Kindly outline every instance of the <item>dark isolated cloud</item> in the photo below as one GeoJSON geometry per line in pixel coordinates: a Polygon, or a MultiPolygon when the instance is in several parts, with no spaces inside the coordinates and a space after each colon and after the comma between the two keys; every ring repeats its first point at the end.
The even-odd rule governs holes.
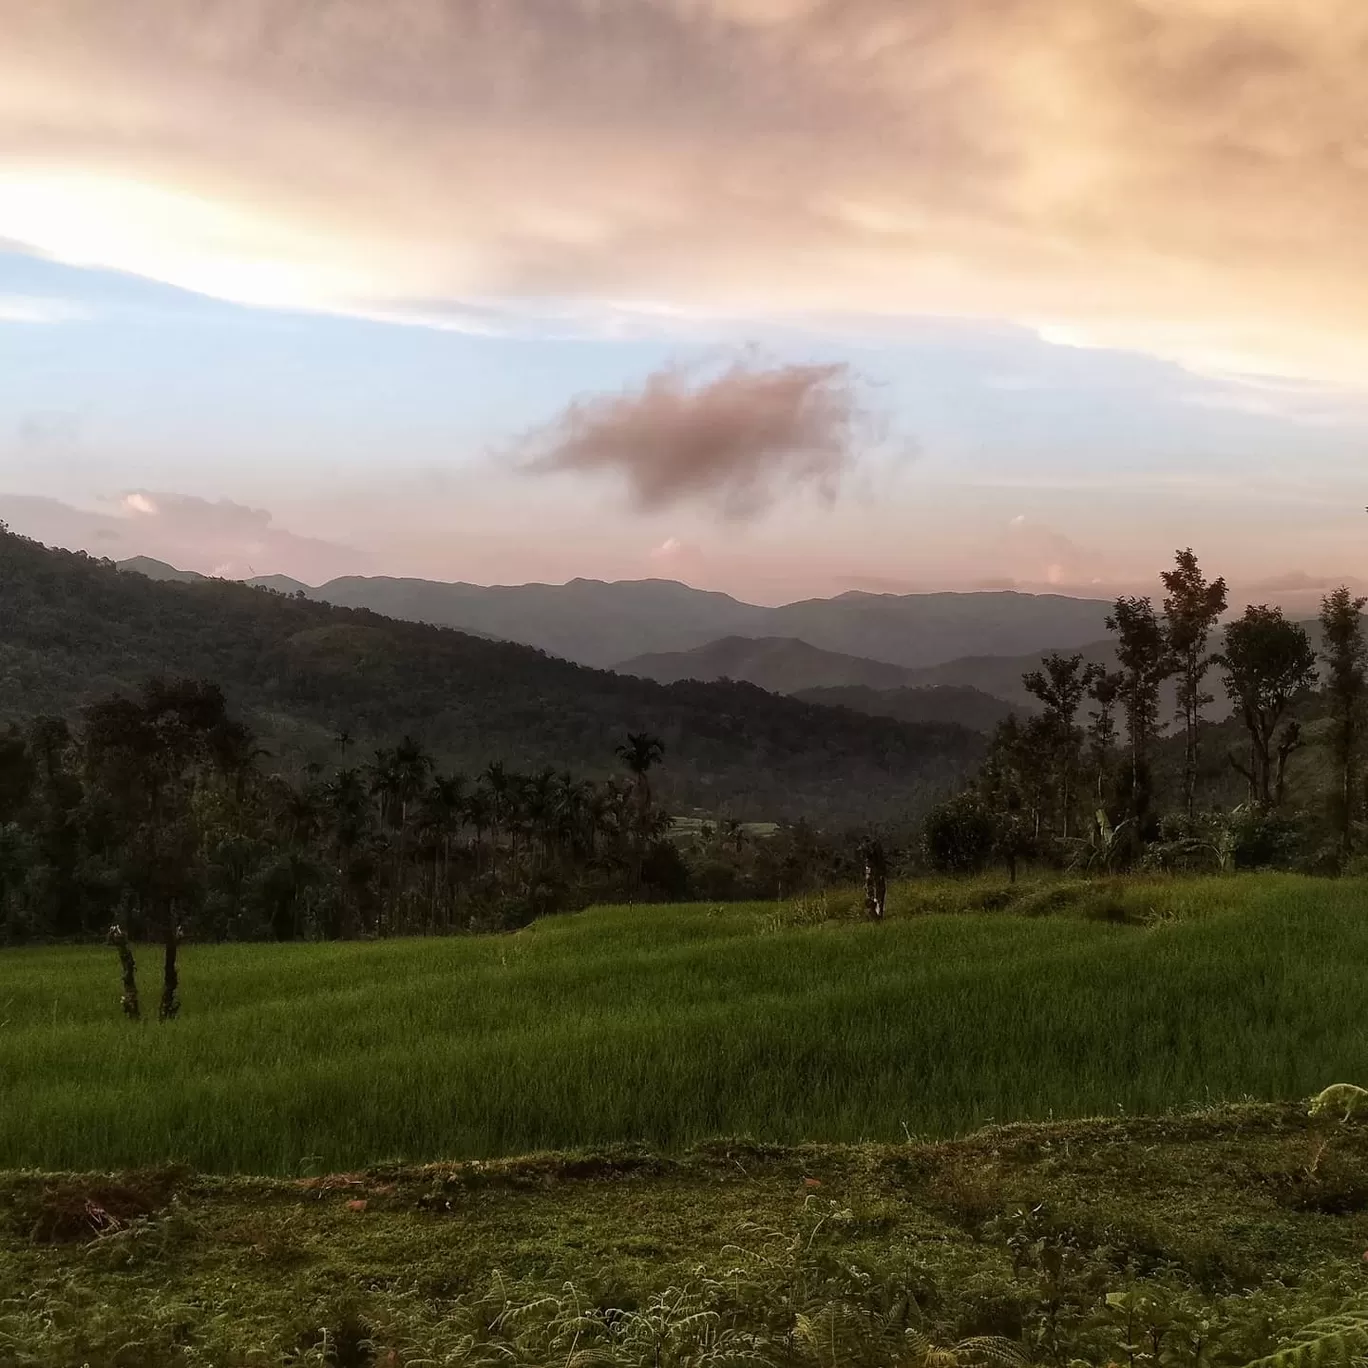
{"type": "Polygon", "coordinates": [[[858,403],[853,377],[845,364],[793,365],[765,368],[739,362],[713,378],[698,378],[674,368],[654,374],[638,391],[577,401],[555,422],[525,438],[520,448],[528,471],[606,473],[623,479],[635,508],[653,512],[685,502],[703,503],[734,519],[755,516],[791,490],[806,488],[832,499],[869,421],[858,403]]]}
{"type": "Polygon", "coordinates": [[[50,545],[85,551],[117,561],[143,555],[187,570],[234,579],[269,574],[284,574],[314,585],[343,574],[364,573],[369,567],[365,554],[347,546],[296,534],[275,525],[271,513],[227,500],[214,501],[177,493],[141,489],[128,491],[113,501],[113,512],[89,511],[48,498],[0,495],[0,517],[13,531],[50,545]]]}

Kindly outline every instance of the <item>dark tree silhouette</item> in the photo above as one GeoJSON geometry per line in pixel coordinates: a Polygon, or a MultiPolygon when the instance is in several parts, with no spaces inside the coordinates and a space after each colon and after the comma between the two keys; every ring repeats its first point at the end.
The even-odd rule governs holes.
{"type": "Polygon", "coordinates": [[[1232,703],[1236,706],[1250,739],[1250,761],[1247,767],[1231,755],[1230,762],[1248,781],[1251,800],[1263,808],[1276,807],[1282,802],[1287,759],[1303,743],[1298,722],[1290,720],[1278,731],[1293,701],[1316,680],[1316,655],[1304,630],[1284,617],[1281,609],[1251,604],[1240,618],[1225,627],[1223,651],[1215,658],[1223,670],[1223,684],[1232,703]]]}
{"type": "Polygon", "coordinates": [[[1056,653],[1043,657],[1042,668],[1022,675],[1023,687],[1043,704],[1043,742],[1050,755],[1059,814],[1059,834],[1066,839],[1070,834],[1070,817],[1076,798],[1076,782],[1080,764],[1081,740],[1076,718],[1090,681],[1090,672],[1084,668],[1082,655],[1077,653],[1067,656],[1056,653]]]}
{"type": "Polygon", "coordinates": [[[1342,585],[1323,599],[1320,615],[1323,642],[1321,655],[1326,667],[1326,695],[1330,707],[1331,727],[1328,741],[1338,780],[1332,813],[1344,855],[1352,849],[1353,822],[1357,805],[1357,778],[1364,714],[1368,645],[1364,639],[1362,610],[1368,598],[1352,596],[1348,588],[1342,585]]]}
{"type": "Polygon", "coordinates": [[[1130,752],[1128,808],[1138,827],[1143,824],[1150,806],[1151,788],[1149,761],[1152,742],[1161,730],[1158,718],[1160,684],[1173,672],[1173,661],[1165,633],[1148,597],[1118,597],[1105,625],[1117,635],[1117,655],[1122,677],[1120,698],[1126,717],[1130,752]]]}
{"type": "Polygon", "coordinates": [[[615,753],[632,775],[641,808],[644,813],[649,811],[651,803],[649,776],[650,770],[661,763],[664,757],[664,744],[659,738],[647,733],[629,733],[625,743],[616,748],[615,753]]]}
{"type": "Polygon", "coordinates": [[[1206,648],[1210,633],[1227,607],[1226,581],[1220,577],[1208,583],[1191,548],[1175,553],[1175,569],[1161,573],[1167,594],[1163,606],[1167,641],[1178,675],[1178,717],[1184,727],[1184,806],[1190,823],[1195,814],[1195,807],[1200,725],[1203,710],[1215,697],[1203,689],[1203,680],[1213,661],[1206,648]]]}
{"type": "Polygon", "coordinates": [[[1090,756],[1095,774],[1095,797],[1100,804],[1105,798],[1114,760],[1117,735],[1115,713],[1124,683],[1124,677],[1120,672],[1106,671],[1102,666],[1093,666],[1089,678],[1089,697],[1096,706],[1089,714],[1088,738],[1090,756]]]}

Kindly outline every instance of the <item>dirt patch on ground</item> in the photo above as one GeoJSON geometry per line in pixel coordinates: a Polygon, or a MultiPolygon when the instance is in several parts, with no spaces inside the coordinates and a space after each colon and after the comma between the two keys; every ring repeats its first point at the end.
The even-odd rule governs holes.
{"type": "Polygon", "coordinates": [[[187,1174],[171,1169],[142,1173],[133,1173],[111,1178],[63,1178],[48,1180],[14,1196],[14,1212],[19,1225],[31,1242],[46,1245],[88,1241],[124,1228],[131,1223],[154,1215],[166,1206],[187,1174]]]}

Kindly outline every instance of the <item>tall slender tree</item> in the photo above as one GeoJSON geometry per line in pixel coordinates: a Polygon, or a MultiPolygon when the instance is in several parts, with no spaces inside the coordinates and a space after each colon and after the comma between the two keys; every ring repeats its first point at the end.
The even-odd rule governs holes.
{"type": "Polygon", "coordinates": [[[1105,625],[1117,635],[1117,656],[1122,676],[1120,698],[1127,722],[1130,760],[1127,806],[1139,827],[1148,811],[1150,795],[1149,756],[1153,740],[1161,729],[1158,714],[1160,685],[1173,673],[1173,662],[1166,635],[1149,597],[1118,597],[1105,625]]]}
{"type": "Polygon", "coordinates": [[[1070,817],[1076,798],[1076,784],[1080,761],[1082,739],[1075,720],[1087,691],[1090,676],[1079,653],[1068,655],[1054,653],[1041,659],[1042,668],[1024,673],[1022,679],[1024,688],[1042,703],[1045,745],[1050,755],[1060,825],[1059,834],[1066,838],[1070,835],[1070,817]]]}
{"type": "Polygon", "coordinates": [[[1365,697],[1368,692],[1368,646],[1364,637],[1362,611],[1368,598],[1353,596],[1345,585],[1323,598],[1320,615],[1322,634],[1321,658],[1326,667],[1325,689],[1331,716],[1329,743],[1337,778],[1333,815],[1344,855],[1351,852],[1354,813],[1357,805],[1357,776],[1364,718],[1365,697]]]}
{"type": "Polygon", "coordinates": [[[1208,637],[1227,607],[1227,587],[1224,578],[1207,581],[1191,548],[1175,552],[1175,568],[1160,575],[1167,593],[1163,605],[1165,633],[1178,678],[1177,717],[1184,727],[1184,805],[1189,822],[1195,815],[1200,722],[1203,710],[1215,697],[1203,688],[1203,681],[1213,661],[1207,650],[1208,637]]]}
{"type": "Polygon", "coordinates": [[[632,775],[640,807],[644,813],[648,813],[651,805],[651,793],[649,781],[649,771],[664,760],[664,744],[658,737],[645,733],[628,733],[625,743],[616,747],[616,754],[632,775]]]}
{"type": "Polygon", "coordinates": [[[1088,734],[1090,755],[1095,777],[1095,795],[1099,805],[1104,800],[1114,761],[1117,733],[1115,715],[1124,680],[1121,672],[1105,670],[1102,666],[1095,666],[1090,669],[1088,697],[1097,705],[1089,714],[1088,734]]]}
{"type": "Polygon", "coordinates": [[[1231,764],[1248,780],[1251,800],[1265,809],[1281,804],[1288,758],[1302,744],[1299,725],[1292,718],[1278,731],[1295,699],[1315,681],[1317,657],[1303,628],[1285,618],[1282,609],[1250,604],[1242,616],[1225,627],[1223,651],[1215,659],[1224,671],[1223,684],[1250,737],[1250,761],[1247,767],[1230,755],[1231,764]]]}
{"type": "Polygon", "coordinates": [[[659,738],[647,733],[628,733],[625,743],[616,747],[616,754],[633,776],[636,808],[633,825],[634,884],[639,890],[646,845],[654,834],[655,825],[652,815],[652,797],[649,780],[649,771],[664,760],[664,744],[659,738]]]}

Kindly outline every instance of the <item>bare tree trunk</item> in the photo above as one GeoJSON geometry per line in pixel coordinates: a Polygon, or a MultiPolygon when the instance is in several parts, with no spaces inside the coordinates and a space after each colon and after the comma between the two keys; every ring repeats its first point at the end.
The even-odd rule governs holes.
{"type": "Polygon", "coordinates": [[[1342,770],[1341,793],[1342,810],[1341,815],[1341,844],[1343,853],[1346,857],[1352,852],[1353,834],[1353,799],[1356,786],[1355,781],[1352,746],[1352,741],[1346,749],[1342,770]]]}
{"type": "Polygon", "coordinates": [[[1247,767],[1236,758],[1233,752],[1228,753],[1227,758],[1231,766],[1246,780],[1249,798],[1251,803],[1256,799],[1257,793],[1255,773],[1255,752],[1251,745],[1251,764],[1247,767]]]}
{"type": "Polygon", "coordinates": [[[182,938],[182,931],[172,918],[169,922],[164,943],[164,963],[163,986],[158,1016],[161,1022],[175,1019],[180,1009],[178,993],[179,983],[177,961],[178,946],[182,938]]]}
{"type": "Polygon", "coordinates": [[[1287,762],[1291,754],[1302,747],[1303,743],[1299,726],[1295,721],[1288,724],[1277,747],[1277,760],[1275,785],[1273,795],[1273,806],[1281,806],[1285,791],[1285,778],[1287,762]]]}
{"type": "Polygon", "coordinates": [[[865,870],[865,909],[868,920],[881,922],[884,918],[886,899],[886,860],[879,841],[869,841],[864,848],[865,870]]]}
{"type": "Polygon", "coordinates": [[[124,1014],[131,1020],[138,1020],[140,1016],[140,1005],[136,977],[136,963],[128,942],[127,935],[119,924],[111,926],[107,935],[107,942],[115,947],[118,953],[121,965],[123,990],[121,1004],[124,1014]]]}
{"type": "Polygon", "coordinates": [[[1197,741],[1198,719],[1195,706],[1189,697],[1184,699],[1185,718],[1185,806],[1189,824],[1195,819],[1195,797],[1197,757],[1197,741]]]}
{"type": "Polygon", "coordinates": [[[1258,779],[1258,802],[1266,809],[1273,807],[1273,763],[1272,734],[1270,730],[1267,734],[1261,732],[1254,747],[1254,763],[1258,779]]]}

